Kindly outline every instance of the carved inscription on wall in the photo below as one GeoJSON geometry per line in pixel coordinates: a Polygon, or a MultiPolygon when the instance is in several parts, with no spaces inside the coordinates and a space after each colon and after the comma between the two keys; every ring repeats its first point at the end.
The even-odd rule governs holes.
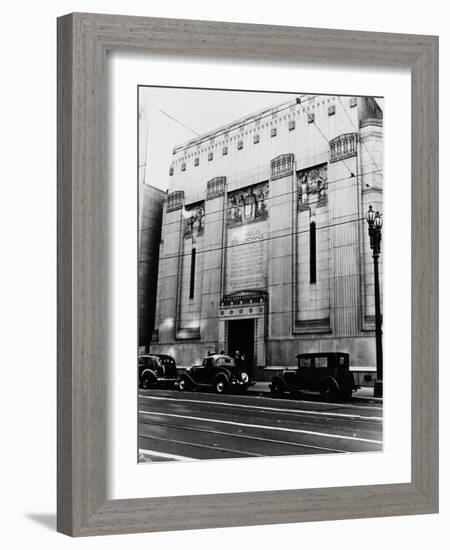
{"type": "Polygon", "coordinates": [[[267,284],[267,257],[266,253],[267,247],[267,223],[256,226],[246,225],[239,227],[230,228],[228,232],[228,240],[226,270],[226,283],[225,293],[229,294],[240,291],[258,289],[262,290],[266,288],[267,284]]]}

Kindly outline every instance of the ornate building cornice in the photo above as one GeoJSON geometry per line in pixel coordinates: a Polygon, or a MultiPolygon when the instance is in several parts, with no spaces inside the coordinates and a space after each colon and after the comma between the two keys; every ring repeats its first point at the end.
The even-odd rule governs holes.
{"type": "Polygon", "coordinates": [[[226,178],[225,176],[220,176],[212,179],[207,182],[207,194],[206,199],[208,200],[223,196],[225,192],[226,178]]]}
{"type": "Polygon", "coordinates": [[[292,175],[294,168],[294,153],[289,153],[280,155],[271,161],[271,179],[273,180],[292,175]]]}
{"type": "Polygon", "coordinates": [[[348,133],[346,134],[342,134],[330,141],[330,163],[337,162],[357,155],[357,151],[358,133],[348,133]]]}
{"type": "Polygon", "coordinates": [[[167,212],[171,212],[182,208],[184,200],[184,191],[172,191],[174,192],[168,194],[167,199],[167,212]]]}

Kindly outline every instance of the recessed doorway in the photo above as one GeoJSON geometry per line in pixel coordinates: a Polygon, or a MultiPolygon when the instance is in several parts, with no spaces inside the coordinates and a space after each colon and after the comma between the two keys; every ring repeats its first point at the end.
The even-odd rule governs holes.
{"type": "Polygon", "coordinates": [[[232,357],[236,356],[234,352],[239,351],[245,358],[244,366],[249,375],[251,376],[253,372],[254,358],[254,319],[244,319],[238,320],[228,321],[228,354],[232,357]]]}

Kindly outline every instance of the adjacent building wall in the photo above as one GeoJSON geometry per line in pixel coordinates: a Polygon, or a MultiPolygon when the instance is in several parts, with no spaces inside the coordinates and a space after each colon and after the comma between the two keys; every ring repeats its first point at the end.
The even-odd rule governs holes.
{"type": "Polygon", "coordinates": [[[166,193],[143,182],[140,186],[139,248],[138,275],[138,298],[139,348],[141,352],[148,352],[151,341],[151,336],[154,329],[159,257],[163,209],[166,193]]]}

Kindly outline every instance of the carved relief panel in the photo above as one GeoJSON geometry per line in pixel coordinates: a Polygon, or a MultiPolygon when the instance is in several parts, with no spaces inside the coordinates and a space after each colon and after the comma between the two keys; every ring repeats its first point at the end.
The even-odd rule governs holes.
{"type": "Polygon", "coordinates": [[[228,199],[228,212],[227,217],[229,226],[234,226],[267,219],[268,215],[268,206],[269,186],[267,182],[266,182],[238,190],[229,194],[228,199]]]}
{"type": "Polygon", "coordinates": [[[317,166],[300,171],[297,174],[297,210],[309,209],[312,205],[321,206],[327,204],[328,185],[327,174],[327,164],[323,164],[318,166],[317,166]]]}
{"type": "Polygon", "coordinates": [[[191,204],[186,206],[185,209],[184,234],[185,238],[193,238],[197,235],[203,234],[204,230],[205,206],[204,201],[199,201],[201,202],[191,204]]]}

